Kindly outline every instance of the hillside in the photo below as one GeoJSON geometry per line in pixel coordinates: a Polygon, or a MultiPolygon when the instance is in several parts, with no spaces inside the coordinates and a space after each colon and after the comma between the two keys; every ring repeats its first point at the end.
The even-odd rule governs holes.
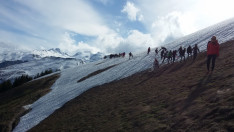
{"type": "Polygon", "coordinates": [[[39,78],[35,80],[29,82],[17,87],[11,89],[5,92],[1,93],[0,94],[0,131],[3,132],[8,132],[12,130],[16,126],[19,121],[20,116],[24,115],[28,110],[22,107],[32,103],[49,92],[50,90],[51,84],[52,86],[58,77],[59,79],[59,75],[58,73],[56,74],[52,74],[51,76],[39,78]]]}
{"type": "MultiPolygon", "coordinates": [[[[26,114],[20,118],[20,121],[13,131],[18,132],[27,131],[41,122],[63,106],[69,101],[79,96],[89,89],[105,84],[106,84],[126,78],[138,73],[143,72],[143,77],[136,81],[140,82],[145,79],[144,71],[152,68],[155,57],[159,60],[160,56],[155,56],[155,52],[146,53],[146,49],[142,49],[142,51],[138,53],[133,53],[134,56],[131,60],[127,57],[123,57],[112,59],[105,59],[72,68],[69,68],[61,70],[61,75],[52,86],[50,92],[36,101],[30,105],[31,110],[26,114]]],[[[211,36],[215,35],[220,43],[226,42],[230,40],[234,40],[233,34],[234,32],[234,18],[228,20],[209,27],[178,39],[168,44],[164,45],[167,49],[172,50],[177,50],[180,46],[187,47],[189,45],[193,46],[197,43],[202,52],[206,47],[207,42],[209,41],[211,36]]],[[[171,71],[182,69],[179,67],[183,67],[190,66],[186,63],[180,63],[173,66],[168,67],[169,71],[166,66],[160,70],[162,70],[165,68],[166,72],[161,72],[154,76],[158,76],[162,73],[164,74],[171,71]]],[[[206,63],[202,61],[200,65],[201,65],[206,63]]],[[[179,79],[184,79],[185,76],[183,76],[179,79]]],[[[148,78],[152,75],[147,74],[148,78]]],[[[151,48],[153,52],[156,49],[151,48]]],[[[194,86],[197,82],[194,82],[194,86]]],[[[177,81],[182,82],[178,79],[177,81]]]]}
{"type": "Polygon", "coordinates": [[[216,62],[215,70],[213,74],[206,75],[206,56],[205,52],[199,54],[195,62],[188,58],[185,62],[179,62],[172,64],[163,66],[159,69],[152,72],[147,70],[133,75],[129,77],[93,88],[85,92],[67,103],[29,131],[234,131],[234,68],[234,56],[233,52],[234,48],[234,41],[230,41],[221,45],[220,54],[216,62]]]}

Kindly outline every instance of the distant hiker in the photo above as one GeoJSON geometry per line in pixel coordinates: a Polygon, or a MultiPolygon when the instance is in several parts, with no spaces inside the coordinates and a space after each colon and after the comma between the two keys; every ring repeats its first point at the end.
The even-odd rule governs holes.
{"type": "Polygon", "coordinates": [[[215,36],[214,36],[210,39],[212,40],[208,42],[207,47],[207,73],[209,73],[210,64],[211,58],[212,60],[212,67],[211,72],[213,72],[215,65],[216,56],[217,58],[219,55],[219,45],[218,41],[217,41],[215,36]]]}
{"type": "Polygon", "coordinates": [[[183,50],[182,46],[180,46],[180,48],[178,49],[180,56],[182,62],[183,57],[185,61],[185,51],[186,49],[183,50]]]}
{"type": "Polygon", "coordinates": [[[157,68],[159,68],[159,63],[157,59],[155,57],[154,65],[154,69],[157,68]]]}
{"type": "Polygon", "coordinates": [[[158,53],[158,48],[156,48],[155,50],[156,56],[158,53]]]}
{"type": "Polygon", "coordinates": [[[164,55],[163,53],[163,59],[162,64],[164,61],[168,56],[168,51],[165,51],[164,55]]]}
{"type": "Polygon", "coordinates": [[[189,46],[187,49],[188,58],[190,58],[188,57],[192,55],[192,49],[190,45],[189,46]]]}
{"type": "Polygon", "coordinates": [[[185,59],[186,48],[185,47],[182,54],[184,57],[184,61],[185,59]]]}
{"type": "Polygon", "coordinates": [[[123,52],[123,57],[122,55],[123,59],[125,56],[125,52],[123,52]]]}
{"type": "Polygon", "coordinates": [[[167,57],[168,61],[168,65],[172,59],[172,53],[171,49],[168,53],[167,57]]]}
{"type": "Polygon", "coordinates": [[[175,49],[172,53],[173,61],[174,64],[176,56],[177,55],[177,51],[175,49]]]}
{"type": "Polygon", "coordinates": [[[201,52],[200,51],[196,43],[195,45],[192,50],[193,50],[193,62],[195,60],[197,56],[197,52],[201,52]]]}
{"type": "Polygon", "coordinates": [[[151,53],[150,52],[150,48],[149,46],[147,54],[151,53]]]}
{"type": "Polygon", "coordinates": [[[162,50],[161,53],[161,60],[162,60],[164,56],[164,52],[166,51],[162,50]]]}
{"type": "Polygon", "coordinates": [[[130,51],[129,55],[129,59],[134,57],[133,56],[133,55],[130,51]]]}

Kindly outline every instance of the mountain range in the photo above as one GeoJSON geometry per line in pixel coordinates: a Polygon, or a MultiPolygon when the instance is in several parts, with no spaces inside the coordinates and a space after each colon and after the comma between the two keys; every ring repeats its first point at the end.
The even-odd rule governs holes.
{"type": "Polygon", "coordinates": [[[16,49],[12,49],[6,48],[1,45],[1,49],[0,54],[0,83],[6,80],[15,80],[13,79],[22,75],[22,74],[26,74],[31,76],[35,76],[36,74],[46,70],[51,69],[54,71],[60,70],[68,68],[76,67],[82,64],[99,60],[103,58],[104,54],[99,52],[94,54],[90,51],[78,52],[74,55],[71,56],[66,53],[62,52],[59,48],[55,48],[47,50],[37,50],[29,51],[16,49]]]}

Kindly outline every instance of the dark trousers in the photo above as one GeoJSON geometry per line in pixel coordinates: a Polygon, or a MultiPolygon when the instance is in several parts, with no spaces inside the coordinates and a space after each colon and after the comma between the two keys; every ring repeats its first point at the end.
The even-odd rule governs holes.
{"type": "Polygon", "coordinates": [[[214,69],[215,65],[216,55],[208,55],[207,60],[207,69],[209,72],[210,64],[211,59],[212,61],[212,72],[214,69]]]}
{"type": "Polygon", "coordinates": [[[193,58],[193,60],[195,60],[197,56],[197,53],[194,53],[193,58]]]}

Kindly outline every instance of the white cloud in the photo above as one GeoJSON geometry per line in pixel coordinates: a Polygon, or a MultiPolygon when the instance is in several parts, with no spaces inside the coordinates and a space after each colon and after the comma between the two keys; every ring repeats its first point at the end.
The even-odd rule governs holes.
{"type": "Polygon", "coordinates": [[[154,39],[157,40],[157,43],[162,43],[174,40],[175,39],[183,36],[186,34],[190,33],[191,31],[195,31],[192,24],[193,24],[193,19],[189,17],[189,15],[184,14],[174,11],[176,12],[172,12],[163,17],[159,17],[152,23],[151,32],[153,36],[154,39]]]}
{"type": "Polygon", "coordinates": [[[99,47],[105,51],[107,53],[112,53],[129,52],[136,52],[141,51],[146,49],[150,46],[152,47],[156,47],[157,46],[152,37],[150,34],[144,34],[137,30],[131,30],[126,38],[121,37],[117,34],[111,34],[107,36],[103,36],[98,38],[98,43],[102,45],[97,46],[99,47]]]}
{"type": "Polygon", "coordinates": [[[73,31],[80,34],[92,36],[96,36],[96,35],[108,33],[110,29],[106,26],[105,25],[102,18],[91,6],[91,5],[86,2],[82,0],[76,1],[78,0],[70,0],[69,1],[59,0],[55,1],[57,2],[45,0],[36,1],[24,0],[20,0],[19,2],[34,10],[38,11],[44,18],[43,19],[47,21],[42,22],[51,26],[64,29],[64,30],[68,30],[73,31]]]}
{"type": "Polygon", "coordinates": [[[134,3],[128,1],[124,7],[121,12],[123,13],[127,13],[128,17],[131,21],[138,21],[136,20],[141,21],[143,20],[143,16],[140,12],[140,10],[136,7],[135,7],[134,3]]]}
{"type": "MultiPolygon", "coordinates": [[[[0,1],[0,23],[2,24],[8,25],[9,29],[0,29],[0,42],[13,43],[21,45],[25,45],[32,48],[38,48],[42,47],[47,48],[58,47],[70,53],[73,53],[80,49],[83,50],[90,50],[93,52],[100,51],[108,53],[128,51],[143,50],[149,46],[154,47],[160,44],[191,33],[226,19],[233,17],[234,8],[232,8],[234,1],[230,0],[204,0],[159,0],[155,1],[149,0],[130,0],[122,7],[122,2],[117,3],[116,8],[111,11],[107,8],[109,12],[105,14],[105,9],[99,12],[99,7],[94,7],[97,2],[103,3],[102,7],[108,7],[117,1],[111,0],[95,0],[95,2],[83,0],[71,0],[67,1],[63,0],[50,1],[46,0],[39,0],[35,1],[27,0],[14,0],[12,1],[0,1]],[[76,38],[76,40],[69,34],[63,32],[73,32],[82,36],[87,36],[91,38],[91,40],[82,41],[76,38]],[[140,21],[141,23],[135,23],[131,25],[127,25],[126,21],[122,17],[122,13],[126,14],[131,21],[140,21]],[[117,9],[118,9],[119,14],[115,14],[117,9]],[[117,18],[112,20],[106,18],[113,18],[117,18]],[[115,12],[113,16],[111,16],[113,12],[115,12]],[[136,27],[140,25],[140,29],[136,27]]],[[[100,7],[100,3],[96,5],[100,7]]]]}
{"type": "Polygon", "coordinates": [[[174,39],[190,34],[194,32],[212,25],[230,18],[234,16],[233,11],[234,13],[234,8],[232,8],[234,1],[230,0],[191,0],[159,0],[155,1],[149,0],[136,0],[134,4],[140,9],[142,14],[144,17],[144,21],[142,21],[145,26],[156,42],[161,44],[174,39]]]}
{"type": "Polygon", "coordinates": [[[85,51],[91,51],[92,53],[96,53],[100,51],[99,49],[89,45],[90,44],[87,44],[81,41],[81,42],[76,43],[76,41],[75,40],[71,38],[71,34],[67,33],[65,33],[63,37],[61,42],[60,43],[58,47],[64,51],[65,52],[70,53],[70,55],[72,55],[79,51],[81,52],[82,50],[82,52],[85,51]]]}

